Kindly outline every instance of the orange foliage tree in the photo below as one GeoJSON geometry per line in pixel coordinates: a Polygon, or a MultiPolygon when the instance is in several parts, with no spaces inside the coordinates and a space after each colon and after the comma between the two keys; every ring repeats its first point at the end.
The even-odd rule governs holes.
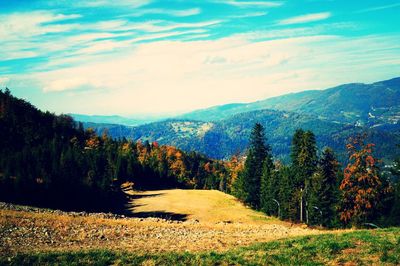
{"type": "Polygon", "coordinates": [[[357,226],[363,223],[368,222],[376,215],[383,192],[382,187],[382,183],[379,177],[378,166],[377,167],[378,160],[373,157],[373,150],[374,144],[365,142],[366,135],[359,135],[349,139],[349,143],[346,145],[349,155],[349,162],[347,166],[344,170],[344,178],[341,183],[340,188],[342,192],[342,200],[340,218],[343,222],[357,226]]]}

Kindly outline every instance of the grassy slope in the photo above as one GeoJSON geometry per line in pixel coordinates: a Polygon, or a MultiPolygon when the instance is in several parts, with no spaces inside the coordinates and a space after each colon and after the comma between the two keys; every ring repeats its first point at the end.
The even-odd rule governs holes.
{"type": "Polygon", "coordinates": [[[170,213],[185,217],[189,220],[197,220],[201,223],[213,223],[224,222],[250,224],[263,224],[267,223],[282,224],[286,224],[273,217],[269,217],[264,214],[245,207],[232,196],[216,190],[188,190],[174,189],[172,190],[164,190],[129,193],[135,196],[128,206],[128,209],[135,213],[145,213],[149,214],[154,213],[170,213]]]}
{"type": "Polygon", "coordinates": [[[43,265],[55,263],[73,265],[87,264],[106,265],[124,265],[128,264],[139,265],[264,265],[268,264],[279,265],[372,265],[380,264],[387,265],[400,265],[400,228],[390,228],[382,230],[368,231],[364,230],[332,235],[306,236],[264,243],[256,244],[249,247],[234,249],[226,252],[188,253],[169,253],[147,254],[120,252],[114,252],[107,250],[98,250],[86,252],[40,253],[21,255],[12,258],[0,257],[0,264],[21,265],[43,265]]]}
{"type": "Polygon", "coordinates": [[[56,213],[44,210],[39,212],[33,211],[0,209],[0,256],[21,253],[31,253],[47,251],[55,252],[100,249],[110,249],[118,251],[155,253],[160,252],[206,252],[211,250],[222,252],[241,246],[248,246],[254,243],[266,242],[284,238],[325,233],[320,230],[305,228],[275,219],[245,207],[231,196],[217,191],[179,190],[135,192],[128,207],[134,208],[132,215],[137,218],[125,218],[113,219],[96,216],[77,215],[72,213],[56,213]],[[145,217],[155,217],[168,219],[141,219],[145,217]]]}

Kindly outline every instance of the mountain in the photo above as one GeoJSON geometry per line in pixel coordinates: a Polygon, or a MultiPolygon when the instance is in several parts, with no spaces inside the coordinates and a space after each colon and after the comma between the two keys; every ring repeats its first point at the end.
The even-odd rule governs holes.
{"type": "Polygon", "coordinates": [[[186,151],[197,151],[213,158],[226,159],[237,153],[242,153],[246,150],[251,129],[257,121],[265,126],[267,137],[275,157],[288,162],[292,135],[297,128],[302,128],[306,130],[311,130],[316,134],[318,143],[320,148],[327,146],[334,148],[343,162],[346,156],[345,143],[347,139],[357,133],[367,132],[371,141],[377,144],[377,156],[390,161],[396,156],[393,147],[394,143],[400,143],[400,125],[389,125],[385,127],[368,128],[342,123],[332,122],[308,115],[274,110],[260,110],[238,114],[223,120],[210,122],[183,120],[169,120],[152,123],[133,128],[114,126],[107,128],[110,135],[114,137],[126,137],[138,140],[156,141],[160,143],[176,146],[186,151]]]}
{"type": "Polygon", "coordinates": [[[370,84],[363,84],[359,83],[347,84],[324,90],[314,90],[297,93],[293,93],[247,104],[231,104],[218,106],[200,110],[185,114],[177,118],[205,121],[215,121],[224,119],[236,114],[255,110],[270,109],[285,111],[291,111],[304,114],[310,114],[326,120],[349,123],[357,123],[358,125],[375,126],[397,123],[400,118],[400,77],[370,84]]]}
{"type": "Polygon", "coordinates": [[[72,117],[76,121],[85,123],[108,124],[116,124],[128,126],[136,126],[152,122],[158,121],[164,119],[168,117],[167,115],[149,115],[129,117],[114,115],[107,116],[103,115],[93,115],[75,114],[71,113],[67,115],[72,117]]]}
{"type": "Polygon", "coordinates": [[[393,159],[397,152],[393,147],[400,142],[400,77],[395,79],[368,84],[355,83],[343,85],[320,91],[316,90],[293,93],[256,102],[245,104],[237,103],[218,106],[192,112],[172,119],[155,122],[130,128],[117,125],[94,127],[100,132],[107,128],[109,134],[115,137],[127,137],[136,140],[147,140],[175,146],[187,151],[195,150],[217,159],[228,158],[238,152],[244,152],[247,146],[249,134],[254,123],[259,122],[265,126],[268,140],[276,157],[285,161],[288,160],[292,135],[297,128],[309,129],[315,133],[320,148],[330,145],[338,154],[343,162],[346,156],[345,147],[346,140],[351,136],[358,133],[365,132],[369,134],[369,140],[377,145],[377,156],[389,161],[393,159]]]}

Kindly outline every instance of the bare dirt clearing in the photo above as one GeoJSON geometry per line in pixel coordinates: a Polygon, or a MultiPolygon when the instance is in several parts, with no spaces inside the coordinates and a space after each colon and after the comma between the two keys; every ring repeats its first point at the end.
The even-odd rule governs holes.
{"type": "Polygon", "coordinates": [[[294,236],[327,233],[322,231],[303,228],[270,218],[243,206],[232,197],[217,191],[176,190],[152,191],[136,193],[131,192],[132,198],[128,206],[136,217],[130,218],[109,214],[94,214],[54,211],[34,208],[21,207],[8,204],[0,204],[0,254],[13,254],[21,252],[52,250],[63,250],[110,249],[143,252],[180,251],[202,251],[213,250],[222,251],[238,246],[244,246],[257,242],[262,242],[294,236]],[[151,218],[151,216],[170,218],[169,220],[161,218],[151,218]]]}

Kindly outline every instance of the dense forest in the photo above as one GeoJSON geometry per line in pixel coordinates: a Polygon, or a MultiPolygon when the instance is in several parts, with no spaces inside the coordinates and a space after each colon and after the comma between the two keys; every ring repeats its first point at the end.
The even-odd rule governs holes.
{"type": "Polygon", "coordinates": [[[150,189],[175,187],[182,188],[217,189],[226,190],[229,176],[234,174],[229,171],[231,163],[209,159],[202,155],[194,152],[186,153],[170,146],[161,146],[156,143],[142,142],[135,142],[125,139],[111,139],[105,131],[100,137],[91,128],[84,130],[82,124],[76,122],[69,116],[63,115],[57,116],[48,112],[41,112],[26,101],[13,97],[8,89],[0,92],[0,200],[67,209],[98,210],[113,210],[124,197],[120,191],[120,185],[125,182],[133,183],[134,189],[150,189]]]}
{"type": "MultiPolygon", "coordinates": [[[[127,182],[137,189],[185,188],[190,189],[217,189],[234,195],[240,200],[254,208],[281,219],[328,227],[357,226],[373,223],[383,226],[398,224],[400,220],[400,158],[395,161],[390,171],[383,171],[382,164],[374,155],[375,145],[366,141],[365,135],[356,135],[347,142],[348,159],[346,165],[340,165],[334,151],[328,147],[319,152],[315,134],[311,130],[297,129],[291,139],[290,162],[286,164],[276,159],[267,140],[264,127],[257,122],[252,129],[246,156],[234,156],[229,160],[214,160],[195,152],[184,152],[174,147],[154,143],[111,138],[104,130],[100,135],[90,128],[84,129],[81,123],[77,123],[69,116],[42,112],[24,100],[13,97],[7,89],[0,92],[0,200],[19,203],[72,210],[101,211],[118,211],[126,197],[119,187],[127,182]]],[[[215,149],[219,148],[216,141],[215,149]]]]}
{"type": "Polygon", "coordinates": [[[234,182],[232,193],[247,204],[268,214],[287,220],[304,222],[311,225],[320,225],[328,227],[357,226],[355,227],[399,225],[400,221],[399,201],[400,197],[400,183],[398,179],[400,171],[399,159],[397,159],[391,171],[382,171],[381,161],[375,157],[373,149],[376,145],[366,142],[366,135],[357,135],[349,139],[346,146],[348,153],[348,164],[344,167],[339,164],[332,149],[326,147],[318,157],[316,140],[312,131],[296,130],[292,140],[291,151],[291,161],[290,165],[284,165],[278,161],[274,161],[269,144],[267,142],[263,126],[257,123],[254,127],[250,139],[250,144],[243,171],[239,172],[238,179],[234,182]]]}

